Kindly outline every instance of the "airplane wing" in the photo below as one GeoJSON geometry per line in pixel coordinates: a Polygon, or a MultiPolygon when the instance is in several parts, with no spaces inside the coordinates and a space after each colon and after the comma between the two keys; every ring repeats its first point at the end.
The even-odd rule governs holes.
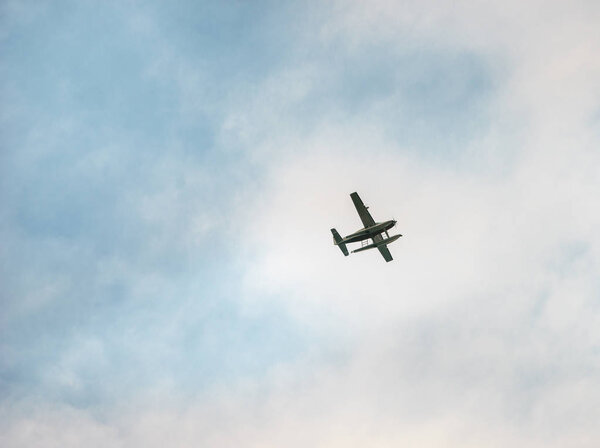
{"type": "Polygon", "coordinates": [[[382,245],[377,247],[379,251],[384,258],[386,262],[389,262],[393,260],[392,256],[388,248],[387,249],[387,245],[382,245]]]}
{"type": "Polygon", "coordinates": [[[350,195],[353,202],[360,217],[365,228],[376,224],[374,220],[368,211],[362,200],[356,192],[355,192],[350,195]]]}
{"type": "MultiPolygon", "coordinates": [[[[392,261],[393,259],[391,254],[386,244],[381,245],[376,247],[384,258],[386,262],[392,261]]],[[[376,243],[383,240],[381,234],[377,234],[379,235],[376,235],[372,238],[374,242],[375,243],[376,243]]]]}

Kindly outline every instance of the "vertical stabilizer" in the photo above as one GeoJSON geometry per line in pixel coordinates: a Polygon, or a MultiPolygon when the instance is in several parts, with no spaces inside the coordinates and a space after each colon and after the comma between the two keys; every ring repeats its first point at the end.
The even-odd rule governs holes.
{"type": "Polygon", "coordinates": [[[349,255],[348,250],[345,243],[342,243],[343,240],[335,228],[334,227],[331,231],[333,235],[334,243],[336,245],[340,248],[344,255],[347,256],[349,255]]]}

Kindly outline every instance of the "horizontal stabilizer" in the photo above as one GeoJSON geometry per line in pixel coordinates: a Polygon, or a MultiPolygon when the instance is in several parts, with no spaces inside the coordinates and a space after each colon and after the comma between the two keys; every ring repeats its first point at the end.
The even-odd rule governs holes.
{"type": "Polygon", "coordinates": [[[331,228],[332,235],[333,233],[334,244],[338,246],[345,256],[348,256],[349,254],[348,250],[345,243],[342,243],[343,240],[335,228],[333,228],[332,230],[331,228]]]}

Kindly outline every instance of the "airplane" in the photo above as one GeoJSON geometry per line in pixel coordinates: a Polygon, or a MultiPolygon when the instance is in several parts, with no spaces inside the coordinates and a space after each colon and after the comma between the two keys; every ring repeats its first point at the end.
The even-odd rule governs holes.
{"type": "Polygon", "coordinates": [[[359,215],[365,227],[343,238],[340,235],[335,228],[331,229],[334,241],[334,245],[337,245],[345,256],[350,255],[345,244],[373,239],[371,244],[362,244],[361,248],[351,251],[355,253],[371,249],[377,248],[387,263],[393,260],[392,256],[387,247],[387,245],[395,241],[403,235],[399,234],[390,237],[387,231],[396,225],[396,221],[392,219],[381,223],[376,223],[361,199],[355,191],[350,196],[359,215]],[[381,237],[385,232],[386,238],[381,237]]]}

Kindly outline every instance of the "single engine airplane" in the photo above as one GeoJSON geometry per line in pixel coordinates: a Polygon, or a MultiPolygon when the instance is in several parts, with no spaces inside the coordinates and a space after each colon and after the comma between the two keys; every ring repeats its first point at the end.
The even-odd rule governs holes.
{"type": "Polygon", "coordinates": [[[396,220],[389,220],[384,222],[376,223],[370,214],[367,207],[355,191],[350,196],[361,219],[364,226],[365,227],[343,238],[340,235],[335,228],[331,229],[335,245],[339,247],[345,256],[350,255],[345,244],[357,242],[363,242],[361,247],[352,251],[354,253],[377,248],[387,263],[393,260],[391,253],[386,246],[395,241],[403,235],[399,234],[390,237],[387,231],[396,225],[396,220]],[[372,244],[365,244],[368,239],[372,240],[372,244]],[[386,239],[381,235],[385,233],[386,239]]]}

